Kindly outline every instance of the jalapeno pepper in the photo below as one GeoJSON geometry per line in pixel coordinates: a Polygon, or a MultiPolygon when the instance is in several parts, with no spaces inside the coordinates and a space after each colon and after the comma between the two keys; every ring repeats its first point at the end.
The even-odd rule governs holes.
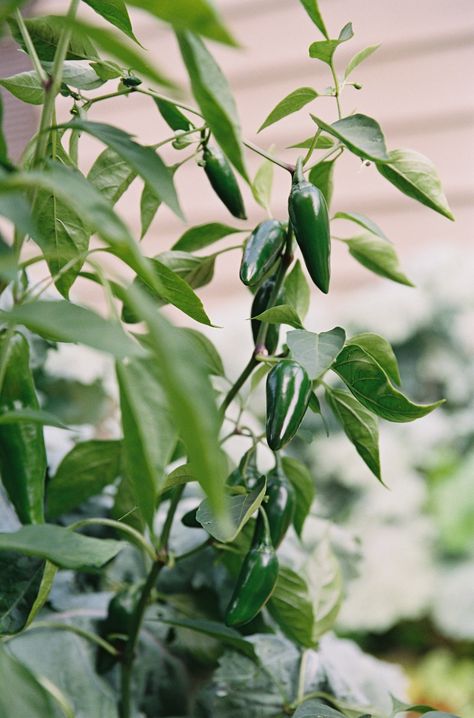
{"type": "Polygon", "coordinates": [[[124,589],[115,594],[109,603],[106,619],[100,622],[99,629],[99,634],[116,648],[119,655],[115,657],[100,647],[97,654],[96,665],[99,673],[104,673],[111,669],[120,658],[134,624],[136,608],[141,595],[141,584],[135,584],[124,589]]]}
{"type": "Polygon", "coordinates": [[[215,192],[233,216],[242,219],[247,219],[246,214],[240,189],[235,175],[229,163],[222,152],[219,148],[206,146],[203,153],[204,170],[215,192]]]}
{"type": "Polygon", "coordinates": [[[278,575],[278,560],[272,544],[268,520],[264,512],[260,511],[257,521],[251,547],[245,558],[241,568],[233,594],[226,612],[225,621],[228,626],[237,626],[246,624],[253,620],[270,598],[275,586],[278,575]]]}
{"type": "Polygon", "coordinates": [[[314,282],[322,292],[327,293],[329,289],[330,275],[330,235],[328,211],[327,204],[321,191],[316,186],[305,180],[303,173],[301,160],[299,158],[289,198],[289,214],[296,238],[309,273],[314,282]]]}
{"type": "MultiPolygon", "coordinates": [[[[44,486],[46,470],[46,453],[42,426],[28,421],[19,421],[14,423],[0,425],[0,473],[3,484],[21,522],[25,524],[44,522],[44,486]]],[[[23,409],[38,410],[39,406],[29,362],[29,344],[22,334],[16,332],[10,337],[7,332],[0,335],[0,355],[6,363],[0,395],[0,413],[23,409]]]]}
{"type": "Polygon", "coordinates": [[[307,410],[312,390],[312,384],[304,368],[297,361],[285,359],[274,366],[267,376],[266,391],[267,408],[266,413],[266,433],[268,446],[274,451],[279,450],[293,438],[307,410]]]}
{"type": "Polygon", "coordinates": [[[286,237],[286,229],[284,225],[277,220],[272,219],[261,222],[254,230],[246,242],[242,258],[240,269],[240,278],[243,283],[248,286],[254,286],[259,284],[275,263],[282,251],[286,237]]]}
{"type": "MultiPolygon", "coordinates": [[[[254,297],[251,309],[251,316],[256,316],[266,310],[275,285],[275,275],[266,280],[257,291],[254,297]]],[[[277,324],[269,324],[265,342],[265,347],[269,354],[273,354],[277,347],[279,338],[280,326],[277,324]]],[[[259,331],[261,325],[261,321],[252,318],[251,325],[254,342],[256,342],[259,331]]]]}
{"type": "Polygon", "coordinates": [[[265,509],[269,523],[272,542],[275,549],[280,545],[292,521],[294,513],[296,500],[294,488],[281,470],[276,467],[267,475],[267,501],[265,505],[265,509]]]}

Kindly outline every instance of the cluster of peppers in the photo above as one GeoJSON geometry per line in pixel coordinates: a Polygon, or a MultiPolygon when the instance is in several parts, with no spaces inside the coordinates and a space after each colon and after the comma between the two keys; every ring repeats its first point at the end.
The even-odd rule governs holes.
{"type": "MultiPolygon", "coordinates": [[[[295,236],[309,274],[316,286],[324,293],[329,291],[330,271],[330,238],[328,209],[322,191],[304,178],[301,158],[297,163],[289,198],[289,226],[275,219],[264,220],[253,231],[245,244],[240,270],[240,280],[252,289],[256,289],[252,305],[252,317],[257,316],[273,304],[283,302],[282,290],[277,291],[279,271],[291,230],[295,236]]],[[[281,470],[278,459],[276,467],[268,476],[265,504],[260,508],[250,548],[244,559],[225,617],[228,626],[240,626],[252,621],[269,599],[275,587],[278,574],[278,561],[276,552],[292,520],[295,506],[295,491],[281,470]]],[[[277,452],[290,442],[295,435],[305,415],[312,393],[312,384],[304,368],[296,361],[283,357],[269,372],[266,385],[266,436],[268,445],[272,451],[277,452]]],[[[268,354],[275,354],[279,340],[279,328],[277,324],[270,324],[264,337],[264,348],[268,354]]],[[[252,318],[252,331],[257,353],[263,349],[257,345],[260,334],[261,321],[252,318]]]]}

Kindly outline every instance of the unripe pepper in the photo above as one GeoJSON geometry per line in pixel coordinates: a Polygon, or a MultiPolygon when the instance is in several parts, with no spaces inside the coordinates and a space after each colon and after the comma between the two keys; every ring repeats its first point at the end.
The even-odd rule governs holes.
{"type": "MultiPolygon", "coordinates": [[[[25,421],[0,425],[0,473],[3,484],[21,522],[25,524],[44,522],[44,488],[46,469],[46,453],[42,426],[36,423],[25,421]]],[[[0,396],[0,413],[18,410],[39,410],[39,404],[29,363],[29,346],[27,340],[21,333],[15,332],[10,338],[7,333],[0,334],[0,354],[3,358],[6,366],[0,396]]]]}
{"type": "Polygon", "coordinates": [[[322,292],[327,293],[329,289],[330,275],[330,252],[331,248],[328,209],[325,199],[321,191],[316,186],[305,180],[303,173],[301,160],[299,158],[289,198],[289,214],[297,242],[302,252],[305,264],[312,279],[316,285],[322,292]]]}
{"type": "Polygon", "coordinates": [[[265,505],[265,510],[268,518],[272,543],[275,549],[280,545],[293,519],[296,500],[295,492],[293,487],[281,470],[276,467],[267,475],[267,502],[265,505]]]}
{"type": "Polygon", "coordinates": [[[268,446],[274,451],[279,450],[293,438],[307,410],[312,390],[312,384],[304,368],[297,361],[285,359],[274,366],[267,376],[266,391],[266,434],[268,446]]]}
{"type": "Polygon", "coordinates": [[[278,575],[278,560],[272,544],[268,520],[265,514],[261,511],[258,516],[255,530],[250,549],[245,558],[240,571],[235,588],[226,613],[225,621],[228,626],[238,626],[246,624],[253,620],[270,598],[275,586],[278,575]]]}
{"type": "Polygon", "coordinates": [[[203,152],[203,162],[204,170],[215,192],[233,216],[242,219],[247,219],[246,214],[240,189],[235,175],[229,163],[222,152],[219,148],[206,146],[203,152]]]}
{"type": "Polygon", "coordinates": [[[106,620],[101,621],[99,628],[99,634],[116,648],[119,656],[115,657],[100,647],[97,656],[96,665],[98,673],[104,673],[111,669],[120,658],[126,645],[127,639],[131,632],[134,626],[135,616],[137,607],[141,594],[142,584],[135,584],[124,589],[115,594],[109,603],[106,620]]]}
{"type": "Polygon", "coordinates": [[[275,263],[281,253],[285,243],[286,235],[286,228],[280,221],[273,219],[262,221],[255,229],[254,229],[247,241],[244,249],[240,269],[240,278],[243,283],[248,286],[254,286],[259,284],[275,263]]]}
{"type": "MultiPolygon", "coordinates": [[[[251,309],[251,316],[257,316],[268,308],[269,301],[275,285],[276,277],[272,276],[261,285],[255,294],[251,309]]],[[[269,324],[265,341],[265,347],[269,354],[273,354],[277,347],[279,338],[280,326],[277,324],[269,324]]],[[[251,325],[254,342],[256,342],[259,331],[261,325],[261,321],[256,319],[251,319],[251,325]]]]}

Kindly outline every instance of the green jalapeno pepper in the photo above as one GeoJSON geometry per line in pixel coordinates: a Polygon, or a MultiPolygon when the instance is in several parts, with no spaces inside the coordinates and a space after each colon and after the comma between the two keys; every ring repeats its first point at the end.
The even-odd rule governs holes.
{"type": "Polygon", "coordinates": [[[293,487],[281,470],[276,467],[267,475],[267,501],[265,508],[269,523],[272,542],[275,549],[280,545],[293,519],[296,500],[295,492],[293,487]]]}
{"type": "MultiPolygon", "coordinates": [[[[27,421],[18,422],[0,425],[0,473],[3,484],[21,522],[25,524],[44,522],[44,487],[47,462],[42,425],[27,421]]],[[[16,332],[11,336],[4,332],[0,337],[0,354],[5,362],[6,367],[0,394],[0,413],[24,409],[39,410],[39,404],[29,363],[29,346],[27,340],[21,333],[16,332]]]]}
{"type": "Polygon", "coordinates": [[[292,226],[310,276],[316,285],[322,292],[327,293],[329,289],[330,275],[330,252],[331,248],[328,210],[326,202],[322,193],[317,187],[306,180],[303,174],[301,159],[299,158],[289,198],[289,213],[292,226]]]}
{"type": "Polygon", "coordinates": [[[109,603],[108,607],[107,616],[99,625],[99,634],[116,648],[119,655],[115,656],[100,648],[97,654],[96,662],[97,672],[104,673],[110,670],[120,658],[134,625],[136,610],[141,594],[142,584],[135,584],[124,589],[115,594],[109,603]]]}
{"type": "Polygon", "coordinates": [[[286,235],[286,227],[279,220],[270,219],[262,222],[254,229],[247,241],[244,249],[240,269],[240,278],[243,283],[248,286],[254,286],[260,283],[265,276],[273,266],[281,253],[285,243],[286,235]]]}
{"type": "Polygon", "coordinates": [[[267,408],[266,413],[266,433],[268,446],[274,451],[279,450],[293,438],[307,410],[312,390],[312,384],[304,368],[296,361],[285,359],[274,366],[267,376],[266,391],[267,408]]]}
{"type": "MultiPolygon", "coordinates": [[[[268,308],[268,304],[274,288],[276,277],[272,276],[264,282],[255,294],[251,309],[251,316],[257,316],[268,308]]],[[[269,354],[273,354],[278,346],[280,327],[278,324],[269,324],[265,342],[265,347],[269,354]]],[[[251,319],[251,325],[254,342],[256,342],[259,331],[262,322],[256,319],[251,319]]]]}
{"type": "Polygon", "coordinates": [[[204,170],[215,192],[233,216],[242,219],[247,219],[246,214],[240,189],[235,175],[229,163],[220,148],[205,146],[203,153],[204,170]]]}
{"type": "Polygon", "coordinates": [[[253,620],[270,598],[275,586],[278,575],[278,560],[271,539],[268,520],[264,512],[260,510],[250,549],[245,558],[241,568],[233,594],[226,612],[225,621],[228,626],[238,626],[246,624],[253,620]]]}

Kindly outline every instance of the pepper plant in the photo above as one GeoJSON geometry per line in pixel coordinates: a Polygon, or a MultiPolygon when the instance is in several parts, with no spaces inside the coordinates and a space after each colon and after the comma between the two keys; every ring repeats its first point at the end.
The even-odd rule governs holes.
{"type": "MultiPolygon", "coordinates": [[[[319,642],[335,623],[343,595],[339,562],[324,538],[310,555],[316,578],[284,560],[287,541],[299,544],[316,488],[307,468],[291,455],[291,443],[308,411],[323,416],[331,411],[376,479],[381,481],[377,419],[405,423],[425,416],[441,403],[417,405],[402,393],[396,358],[385,338],[368,332],[348,337],[340,326],[316,333],[303,328],[311,291],[330,291],[330,242],[343,241],[353,257],[371,271],[402,284],[412,284],[400,268],[394,247],[374,222],[350,208],[330,216],[333,175],[338,157],[350,152],[409,197],[453,220],[432,162],[413,150],[388,149],[379,123],[364,114],[344,114],[342,96],[358,86],[351,76],[376,46],[358,51],[344,70],[336,64],[338,47],[354,37],[350,22],[333,39],[314,0],[295,1],[295,12],[306,11],[317,38],[309,47],[310,56],[325,66],[333,84],[326,89],[298,88],[279,103],[263,122],[261,130],[323,96],[334,98],[335,122],[329,123],[310,112],[307,139],[294,138],[294,165],[242,138],[231,89],[206,44],[211,41],[232,45],[236,42],[208,1],[84,0],[108,25],[81,20],[79,0],[71,0],[65,16],[23,17],[21,0],[8,0],[0,7],[0,23],[30,58],[32,70],[0,80],[0,85],[19,99],[41,107],[39,126],[18,163],[11,160],[4,134],[0,134],[0,212],[14,230],[2,229],[0,263],[2,299],[0,346],[0,469],[6,512],[0,535],[0,716],[110,715],[125,718],[138,715],[333,716],[384,715],[376,707],[349,705],[323,674],[316,684],[308,671],[308,657],[318,655],[319,642]],[[35,385],[34,356],[40,344],[45,352],[62,343],[81,344],[111,355],[115,362],[122,437],[78,442],[54,471],[49,470],[44,426],[67,428],[61,418],[47,411],[35,385]],[[241,312],[250,317],[254,348],[237,381],[228,382],[220,356],[208,337],[194,328],[175,328],[160,310],[170,303],[196,323],[213,326],[196,290],[211,280],[216,257],[228,248],[203,256],[197,252],[233,233],[246,236],[240,249],[240,278],[249,289],[249,303],[241,312]],[[187,162],[197,162],[221,202],[237,220],[247,216],[238,182],[249,184],[262,216],[256,228],[210,222],[184,231],[169,251],[146,257],[140,244],[162,203],[184,220],[186,197],[178,198],[173,178],[187,162]],[[140,7],[175,33],[194,99],[192,105],[178,101],[175,84],[148,60],[132,30],[127,6],[140,7]],[[151,112],[159,112],[171,130],[149,147],[140,144],[124,129],[95,121],[96,104],[139,94],[149,97],[151,112]],[[258,697],[258,685],[201,694],[192,658],[193,641],[202,640],[200,682],[211,681],[219,655],[245,663],[277,685],[278,691],[258,697]],[[80,695],[71,696],[61,670],[51,676],[41,674],[59,634],[58,654],[66,656],[71,635],[95,662],[80,695]],[[113,207],[131,184],[141,179],[141,238],[135,237],[113,207]],[[90,606],[91,596],[103,596],[96,612],[58,614],[57,594],[66,579],[83,589],[79,603],[90,606]],[[101,286],[108,317],[69,298],[77,278],[101,286]],[[288,215],[273,219],[270,209],[272,166],[288,175],[288,215]],[[264,645],[287,645],[287,660],[297,661],[292,676],[281,680],[264,645]],[[81,169],[80,152],[83,135],[94,136],[104,147],[86,176],[81,169]],[[247,421],[256,389],[266,381],[266,427],[247,421]],[[157,672],[178,662],[173,692],[155,684],[157,672]],[[59,93],[70,101],[71,120],[59,124],[55,108],[59,93]],[[355,236],[331,238],[332,225],[343,220],[358,228],[355,236]],[[90,681],[97,688],[108,708],[84,706],[90,681]],[[136,276],[130,283],[106,266],[109,254],[136,276]],[[32,668],[30,638],[45,638],[41,662],[32,668]],[[247,445],[236,466],[225,450],[236,437],[247,445]],[[246,165],[246,151],[264,156],[253,182],[246,165]],[[167,167],[158,152],[166,144],[175,148],[176,162],[167,167]],[[42,263],[45,278],[33,283],[29,267],[42,263]],[[150,632],[158,643],[150,667],[150,632]]],[[[445,715],[420,705],[411,709],[434,717],[445,715]]],[[[392,715],[408,708],[394,699],[392,715]]]]}

